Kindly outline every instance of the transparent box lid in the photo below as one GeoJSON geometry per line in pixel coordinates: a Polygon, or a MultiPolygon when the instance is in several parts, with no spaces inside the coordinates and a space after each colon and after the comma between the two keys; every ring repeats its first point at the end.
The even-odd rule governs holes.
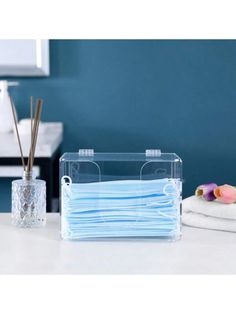
{"type": "Polygon", "coordinates": [[[122,180],[137,179],[146,180],[168,178],[182,179],[182,161],[179,156],[174,153],[161,153],[160,150],[148,150],[144,153],[96,153],[91,149],[84,149],[76,153],[64,153],[60,160],[60,172],[61,176],[69,176],[74,183],[84,183],[111,180],[122,180]]]}

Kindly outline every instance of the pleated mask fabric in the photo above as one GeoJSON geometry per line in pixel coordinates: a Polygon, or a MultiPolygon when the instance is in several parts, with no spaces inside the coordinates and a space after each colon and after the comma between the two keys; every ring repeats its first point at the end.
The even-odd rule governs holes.
{"type": "Polygon", "coordinates": [[[68,176],[70,182],[66,184],[64,178],[62,178],[62,237],[69,239],[92,238],[115,237],[172,237],[179,231],[180,223],[180,213],[181,183],[179,179],[137,180],[129,180],[111,181],[88,183],[73,183],[68,176]]]}

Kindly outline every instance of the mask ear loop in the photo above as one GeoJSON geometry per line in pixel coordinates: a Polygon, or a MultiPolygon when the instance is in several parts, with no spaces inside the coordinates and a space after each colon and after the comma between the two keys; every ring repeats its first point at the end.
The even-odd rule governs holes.
{"type": "MultiPolygon", "coordinates": [[[[166,196],[177,196],[179,193],[178,189],[174,183],[175,191],[178,193],[168,193],[167,191],[167,187],[173,187],[173,185],[169,183],[167,185],[166,183],[163,189],[163,194],[166,196]]],[[[172,203],[172,200],[165,202],[156,202],[150,203],[151,206],[156,205],[168,205],[172,203]]]]}
{"type": "Polygon", "coordinates": [[[61,179],[61,184],[64,192],[65,191],[70,198],[71,195],[71,191],[70,187],[72,183],[72,181],[70,177],[68,176],[63,176],[61,179]]]}
{"type": "Polygon", "coordinates": [[[173,221],[176,219],[177,215],[175,214],[170,214],[172,215],[163,212],[161,208],[159,212],[158,210],[158,214],[163,217],[166,218],[171,219],[173,221]]]}
{"type": "MultiPolygon", "coordinates": [[[[161,209],[160,207],[156,213],[155,211],[155,215],[157,212],[159,215],[164,217],[170,219],[174,220],[176,217],[176,215],[171,215],[164,212],[163,211],[162,207],[161,209]]],[[[151,203],[146,207],[150,206],[161,205],[168,206],[166,205],[170,205],[174,202],[171,200],[170,201],[161,203],[159,202],[155,202],[151,203]]]]}
{"type": "Polygon", "coordinates": [[[163,193],[167,196],[177,196],[179,195],[179,191],[177,187],[175,182],[172,180],[171,179],[171,183],[165,184],[165,185],[163,189],[163,193]],[[169,193],[167,190],[168,187],[172,187],[173,188],[174,186],[175,193],[169,193]]]}
{"type": "MultiPolygon", "coordinates": [[[[167,196],[173,196],[175,197],[179,195],[179,191],[174,180],[169,181],[172,182],[167,184],[166,184],[163,189],[163,193],[167,196]],[[167,190],[168,186],[169,187],[173,188],[174,187],[175,192],[173,193],[169,193],[167,190]]],[[[169,215],[165,213],[162,212],[162,210],[160,210],[160,214],[164,217],[174,220],[177,216],[178,215],[169,215]]],[[[170,201],[164,204],[165,205],[171,204],[172,202],[172,200],[170,200],[170,201]]]]}

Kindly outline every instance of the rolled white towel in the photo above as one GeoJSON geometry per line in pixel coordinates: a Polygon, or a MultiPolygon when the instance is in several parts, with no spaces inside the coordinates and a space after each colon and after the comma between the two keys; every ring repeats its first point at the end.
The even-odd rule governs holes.
{"type": "Polygon", "coordinates": [[[183,224],[195,227],[218,230],[236,232],[236,204],[223,204],[217,201],[208,202],[196,196],[191,196],[191,197],[184,199],[182,203],[182,220],[183,224]]]}

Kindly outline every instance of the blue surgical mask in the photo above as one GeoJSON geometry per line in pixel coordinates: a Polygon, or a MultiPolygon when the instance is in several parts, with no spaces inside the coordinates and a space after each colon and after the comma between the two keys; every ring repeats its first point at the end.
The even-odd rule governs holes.
{"type": "Polygon", "coordinates": [[[179,220],[179,202],[181,190],[181,184],[179,180],[170,179],[150,180],[136,180],[112,181],[89,183],[73,183],[69,177],[62,177],[62,233],[63,237],[73,239],[87,237],[129,237],[137,236],[141,237],[152,236],[172,236],[176,230],[179,220]],[[65,183],[65,179],[69,179],[69,183],[65,183]]]}

